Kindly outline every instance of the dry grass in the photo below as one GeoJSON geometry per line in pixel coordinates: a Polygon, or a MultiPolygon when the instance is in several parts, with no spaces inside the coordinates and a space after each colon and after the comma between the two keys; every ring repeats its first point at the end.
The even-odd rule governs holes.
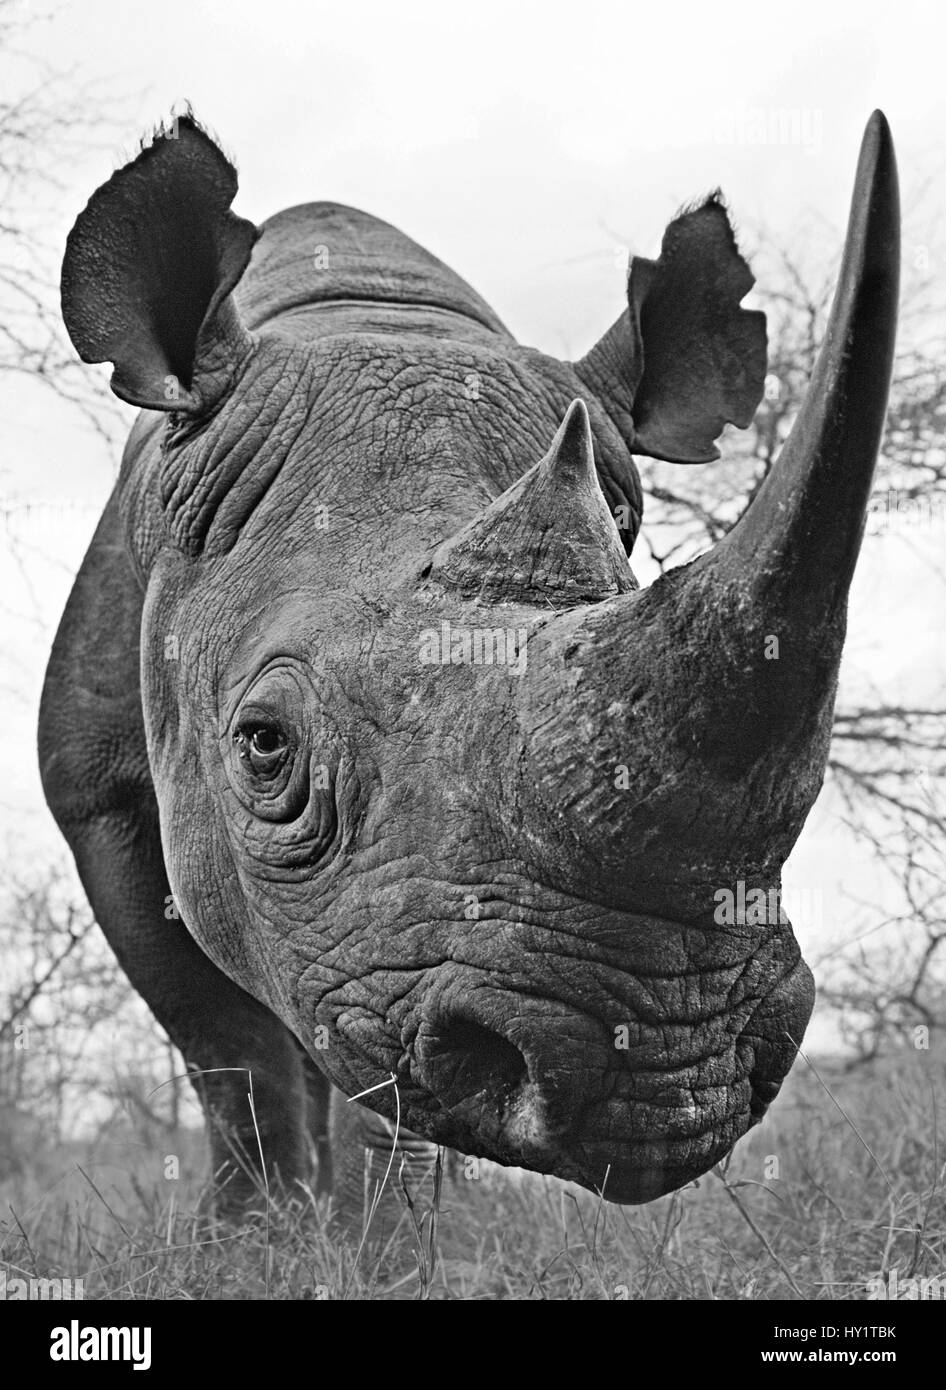
{"type": "Polygon", "coordinates": [[[293,1202],[270,1195],[258,1217],[238,1230],[220,1228],[203,1211],[201,1182],[206,1160],[201,1139],[190,1132],[149,1142],[99,1142],[80,1155],[36,1155],[28,1170],[0,1184],[0,1263],[9,1276],[83,1278],[86,1299],[642,1299],[669,1300],[864,1299],[868,1280],[896,1268],[901,1279],[946,1274],[946,1204],[940,1124],[946,1067],[942,1053],[905,1051],[867,1071],[820,1070],[823,1081],[801,1060],[769,1119],[739,1146],[729,1163],[679,1193],[643,1208],[617,1208],[551,1180],[487,1167],[478,1180],[445,1177],[432,1204],[429,1192],[413,1192],[395,1230],[381,1211],[364,1246],[338,1238],[328,1224],[326,1204],[306,1192],[293,1202]],[[173,1151],[180,1158],[180,1179],[164,1179],[165,1156],[173,1151]]]}

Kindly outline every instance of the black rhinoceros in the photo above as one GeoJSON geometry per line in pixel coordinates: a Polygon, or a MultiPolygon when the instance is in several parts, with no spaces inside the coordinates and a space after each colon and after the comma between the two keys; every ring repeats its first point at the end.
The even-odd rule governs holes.
{"type": "Polygon", "coordinates": [[[327,1171],[326,1115],[333,1087],[435,1143],[575,1181],[620,1203],[647,1202],[708,1170],[763,1114],[795,1057],[813,1002],[812,979],[782,912],[720,914],[720,893],[769,902],[823,779],[851,580],[885,411],[898,295],[898,213],[895,165],[886,121],[875,113],[864,139],[842,272],[825,345],[790,440],[741,521],[711,551],[641,591],[627,563],[642,511],[634,453],[686,464],[712,461],[725,423],[750,424],[766,371],[764,315],[738,307],[753,283],[718,195],[684,212],[667,228],[659,260],[632,260],[625,312],[584,359],[566,363],[517,344],[478,294],[439,261],[385,222],[334,203],[301,204],[256,227],[229,211],[238,183],[229,160],[189,115],[159,135],[95,194],[70,233],[61,280],[64,322],[83,361],[114,363],[113,391],[140,408],[118,481],[79,573],[52,652],[39,722],[43,785],[95,911],[123,967],[193,1069],[232,1204],[246,1199],[253,1175],[234,1171],[233,1149],[257,1153],[245,1069],[249,1069],[266,1163],[288,1183],[306,1177],[314,1138],[327,1171]]]}

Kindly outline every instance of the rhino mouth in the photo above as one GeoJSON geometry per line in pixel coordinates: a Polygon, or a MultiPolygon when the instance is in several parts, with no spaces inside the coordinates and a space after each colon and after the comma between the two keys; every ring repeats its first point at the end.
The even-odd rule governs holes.
{"type": "MultiPolygon", "coordinates": [[[[429,1139],[500,1162],[573,1181],[618,1203],[644,1203],[680,1187],[717,1164],[750,1128],[760,1122],[791,1062],[790,1048],[774,1074],[761,1075],[754,1061],[748,1075],[701,1086],[694,1085],[693,1068],[657,1075],[635,1070],[632,1056],[624,1068],[603,1076],[584,1074],[584,1085],[592,1098],[582,1105],[562,1096],[555,1073],[538,1074],[515,1045],[466,1023],[418,1041],[418,1058],[411,1075],[437,1085],[437,1069],[447,1069],[450,1080],[430,1093],[429,1108],[416,1115],[415,1104],[424,1107],[424,1098],[415,1095],[406,1117],[429,1139]]],[[[703,1059],[717,1075],[733,1066],[731,1057],[703,1059]]]]}
{"type": "Polygon", "coordinates": [[[813,1004],[813,981],[792,940],[791,960],[774,969],[771,954],[761,950],[735,970],[725,999],[706,1017],[698,977],[673,982],[673,1008],[659,1002],[660,984],[636,985],[633,1002],[626,997],[624,973],[598,971],[598,989],[565,999],[538,992],[538,980],[528,994],[495,985],[496,976],[448,962],[427,972],[412,995],[416,1001],[401,1021],[397,1102],[388,1087],[365,1097],[365,1102],[424,1138],[462,1152],[574,1182],[619,1204],[644,1203],[682,1186],[714,1166],[765,1113],[793,1062],[813,1004]]]}
{"type": "Polygon", "coordinates": [[[572,1181],[613,1201],[624,1204],[644,1203],[680,1187],[714,1166],[763,1115],[767,1104],[753,1088],[741,1084],[722,1101],[691,1101],[664,1106],[614,1099],[586,1106],[568,1122],[561,1122],[548,1103],[542,1087],[524,1075],[518,1082],[504,1081],[505,1089],[493,1090],[493,1076],[483,1090],[450,1105],[442,1096],[434,1098],[435,1108],[418,1121],[419,1129],[435,1141],[499,1162],[572,1181]]]}

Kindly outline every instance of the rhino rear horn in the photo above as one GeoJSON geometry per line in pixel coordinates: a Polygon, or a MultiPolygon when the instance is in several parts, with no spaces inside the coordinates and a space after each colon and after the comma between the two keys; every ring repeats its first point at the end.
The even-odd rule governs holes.
{"type": "Polygon", "coordinates": [[[463,598],[493,602],[551,603],[554,608],[598,600],[632,591],[636,586],[614,522],[599,485],[587,408],[578,398],[570,406],[547,454],[489,507],[437,550],[432,563],[431,579],[463,598]]]}

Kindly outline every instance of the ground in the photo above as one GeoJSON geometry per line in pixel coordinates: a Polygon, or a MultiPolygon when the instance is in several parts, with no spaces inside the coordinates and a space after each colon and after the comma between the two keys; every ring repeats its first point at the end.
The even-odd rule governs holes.
{"type": "Polygon", "coordinates": [[[325,1200],[310,1197],[294,1206],[261,1197],[259,1219],[237,1230],[220,1229],[198,1208],[207,1159],[201,1136],[193,1131],[163,1132],[144,1139],[115,1133],[67,1152],[46,1153],[34,1143],[0,1187],[0,1266],[8,1278],[83,1278],[85,1298],[206,1300],[253,1299],[693,1300],[865,1299],[896,1271],[900,1297],[909,1296],[910,1280],[946,1276],[946,1209],[938,1114],[946,1086],[944,1050],[903,1048],[884,1060],[847,1072],[838,1064],[797,1064],[765,1123],[738,1146],[729,1163],[682,1191],[643,1208],[617,1208],[554,1180],[461,1162],[454,1176],[445,1175],[434,1230],[423,1198],[392,1236],[359,1244],[338,1239],[327,1225],[325,1200]]]}

